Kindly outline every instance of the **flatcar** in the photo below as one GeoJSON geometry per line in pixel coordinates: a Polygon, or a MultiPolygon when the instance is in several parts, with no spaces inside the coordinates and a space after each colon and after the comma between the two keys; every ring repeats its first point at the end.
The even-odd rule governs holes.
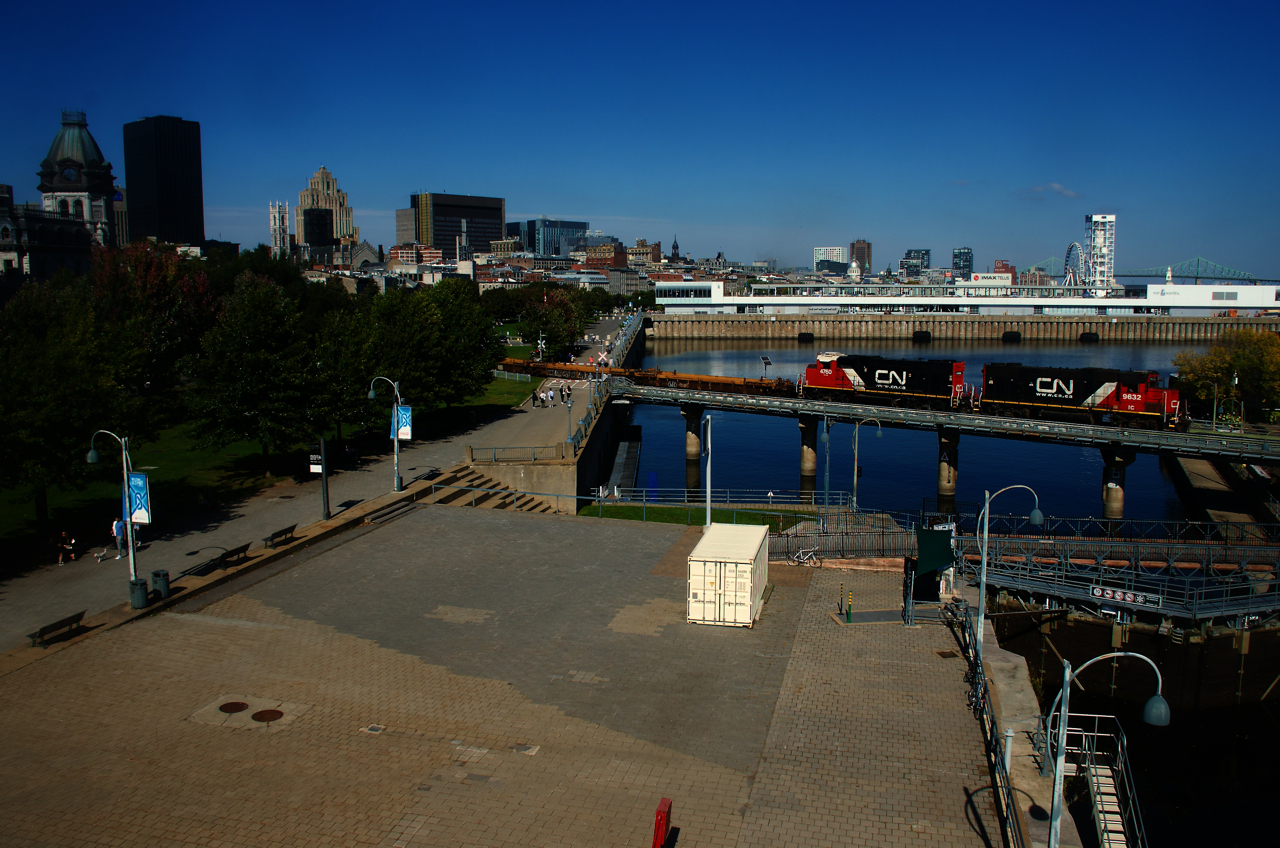
{"type": "Polygon", "coordinates": [[[1186,418],[1177,389],[1162,388],[1156,371],[1126,371],[1098,368],[1054,368],[1022,365],[1018,363],[991,363],[984,365],[980,409],[981,413],[1023,418],[1041,418],[1097,424],[1111,423],[1121,426],[1149,429],[1177,428],[1186,418]]]}
{"type": "Polygon", "coordinates": [[[964,381],[965,362],[939,359],[904,360],[862,355],[846,355],[828,352],[818,354],[816,362],[805,369],[802,390],[804,396],[815,399],[941,410],[970,408],[971,393],[964,381]]]}

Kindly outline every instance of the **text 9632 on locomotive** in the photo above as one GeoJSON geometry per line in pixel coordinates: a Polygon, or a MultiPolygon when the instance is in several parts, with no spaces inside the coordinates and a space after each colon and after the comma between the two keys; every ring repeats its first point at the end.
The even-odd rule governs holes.
{"type": "Polygon", "coordinates": [[[1158,373],[1154,371],[1125,371],[1097,368],[1050,368],[1009,363],[993,363],[983,366],[982,413],[1024,418],[1039,418],[1150,429],[1175,428],[1185,416],[1181,408],[1178,391],[1161,387],[1158,373]]]}

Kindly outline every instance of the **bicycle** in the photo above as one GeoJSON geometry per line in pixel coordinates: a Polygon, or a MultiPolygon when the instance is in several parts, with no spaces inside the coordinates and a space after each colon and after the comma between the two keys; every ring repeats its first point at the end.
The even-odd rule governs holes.
{"type": "Polygon", "coordinates": [[[808,549],[802,549],[792,556],[788,557],[788,562],[793,565],[803,565],[815,568],[821,567],[822,563],[822,559],[818,552],[818,547],[808,549]]]}

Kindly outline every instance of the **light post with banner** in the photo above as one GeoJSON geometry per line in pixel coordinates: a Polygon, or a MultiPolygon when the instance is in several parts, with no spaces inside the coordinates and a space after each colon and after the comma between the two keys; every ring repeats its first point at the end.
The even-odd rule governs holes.
{"type": "Polygon", "coordinates": [[[312,444],[309,459],[309,472],[321,474],[322,504],[322,519],[327,520],[331,518],[327,473],[326,439],[321,435],[318,446],[312,444]]]}
{"type": "Polygon", "coordinates": [[[106,430],[97,430],[91,438],[90,449],[85,459],[90,465],[100,462],[100,456],[94,445],[97,435],[102,434],[112,437],[120,443],[122,452],[122,516],[125,524],[129,557],[130,588],[131,606],[136,609],[146,607],[146,580],[139,580],[136,565],[136,533],[134,524],[151,524],[151,512],[149,486],[147,474],[133,470],[129,453],[129,439],[106,430]],[[137,589],[140,582],[143,588],[140,599],[137,589]]]}
{"type": "Polygon", "coordinates": [[[1060,839],[1067,730],[1069,707],[1070,687],[1076,676],[1088,666],[1105,659],[1124,657],[1138,658],[1148,663],[1155,671],[1157,679],[1156,693],[1144,704],[1143,721],[1151,726],[1168,726],[1172,715],[1170,707],[1162,695],[1162,679],[1158,666],[1147,656],[1133,652],[1113,652],[1090,659],[1073,672],[1069,661],[1063,660],[1063,685],[1046,717],[1046,757],[1049,732],[1048,721],[1054,714],[1060,699],[1061,707],[1058,713],[1055,766],[1049,835],[1047,842],[1048,848],[1058,848],[1060,839]]]}
{"type": "Polygon", "coordinates": [[[400,474],[399,451],[399,444],[401,439],[412,439],[412,412],[410,407],[404,405],[400,394],[398,382],[383,376],[378,376],[372,379],[368,397],[371,401],[377,397],[374,386],[378,380],[383,380],[389,383],[393,389],[395,401],[392,412],[392,426],[391,435],[394,445],[394,468],[393,491],[398,493],[403,491],[402,479],[400,474]]]}

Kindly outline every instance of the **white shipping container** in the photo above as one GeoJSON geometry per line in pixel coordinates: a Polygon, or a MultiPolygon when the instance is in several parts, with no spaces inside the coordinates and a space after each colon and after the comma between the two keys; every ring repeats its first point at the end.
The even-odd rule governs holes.
{"type": "Polygon", "coordinates": [[[768,528],[764,526],[713,524],[705,529],[701,540],[688,557],[688,622],[751,627],[760,614],[768,572],[768,528]]]}

